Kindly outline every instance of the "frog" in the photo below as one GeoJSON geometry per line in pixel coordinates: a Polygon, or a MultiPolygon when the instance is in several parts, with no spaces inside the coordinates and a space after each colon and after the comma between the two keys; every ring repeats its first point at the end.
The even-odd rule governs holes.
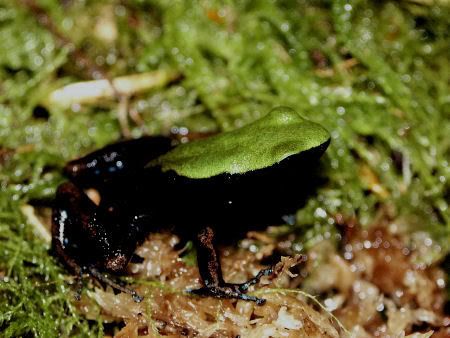
{"type": "Polygon", "coordinates": [[[130,293],[136,302],[143,299],[136,291],[106,276],[119,276],[125,273],[128,265],[141,259],[134,253],[150,233],[168,229],[194,243],[202,286],[189,292],[199,296],[252,301],[259,305],[264,304],[265,299],[248,294],[248,290],[263,277],[273,273],[273,267],[264,268],[254,277],[243,283],[229,283],[224,280],[217,243],[219,239],[257,227],[283,222],[283,217],[298,210],[297,197],[308,184],[330,142],[330,135],[324,127],[305,118],[289,107],[276,107],[262,117],[240,128],[184,143],[174,144],[173,138],[166,136],[148,136],[114,143],[67,163],[63,171],[69,180],[58,186],[52,210],[52,250],[75,275],[88,274],[120,291],[130,293]],[[100,202],[96,203],[84,192],[90,188],[96,189],[100,195],[100,202]]]}

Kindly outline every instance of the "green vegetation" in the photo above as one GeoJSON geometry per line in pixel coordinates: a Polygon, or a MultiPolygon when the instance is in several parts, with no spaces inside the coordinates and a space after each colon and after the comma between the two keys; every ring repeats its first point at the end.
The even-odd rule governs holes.
{"type": "Polygon", "coordinates": [[[320,146],[328,141],[330,137],[327,131],[319,125],[304,119],[289,107],[277,107],[260,119],[241,128],[204,139],[183,144],[155,160],[155,164],[161,165],[163,170],[174,170],[177,174],[191,178],[207,178],[225,173],[236,174],[269,167],[288,157],[320,146]]]}
{"type": "MultiPolygon", "coordinates": [[[[168,86],[143,93],[129,100],[130,109],[139,112],[145,125],[131,124],[131,133],[135,138],[145,133],[157,134],[185,128],[198,132],[235,129],[257,119],[275,106],[289,106],[311,121],[325,125],[333,140],[323,160],[324,175],[330,179],[297,215],[296,227],[301,235],[298,241],[306,247],[335,230],[335,216],[339,214],[369,226],[382,211],[401,228],[429,231],[440,245],[424,260],[431,261],[442,259],[450,250],[450,215],[448,206],[450,174],[450,106],[449,85],[450,7],[447,2],[338,0],[334,1],[203,1],[194,5],[189,1],[157,1],[143,0],[111,2],[38,0],[57,30],[70,39],[73,46],[82,51],[111,77],[164,69],[178,72],[183,76],[168,86]],[[96,22],[108,22],[102,26],[117,28],[118,35],[106,40],[96,22]]],[[[85,106],[73,105],[71,109],[48,107],[49,119],[42,118],[35,107],[46,102],[51,91],[74,81],[91,80],[96,75],[81,67],[69,44],[63,42],[37,20],[38,15],[25,5],[35,2],[0,0],[0,187],[0,284],[0,331],[2,336],[57,336],[57,332],[86,336],[88,331],[102,333],[102,324],[89,322],[74,312],[67,282],[70,278],[48,253],[46,244],[34,235],[32,227],[19,210],[31,200],[50,199],[62,178],[59,169],[66,160],[120,138],[120,127],[117,119],[118,103],[112,99],[85,106]]]]}

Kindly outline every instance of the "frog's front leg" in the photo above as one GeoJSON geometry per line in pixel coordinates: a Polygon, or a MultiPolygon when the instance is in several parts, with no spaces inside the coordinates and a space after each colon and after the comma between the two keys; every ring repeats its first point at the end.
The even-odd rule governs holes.
{"type": "Polygon", "coordinates": [[[214,244],[214,232],[212,228],[206,227],[199,232],[196,239],[197,254],[197,258],[200,275],[205,286],[202,288],[191,291],[192,293],[203,296],[210,296],[219,298],[238,299],[257,302],[256,304],[261,305],[265,303],[265,299],[258,298],[254,296],[248,295],[246,293],[251,285],[258,283],[261,277],[269,275],[273,272],[272,268],[264,269],[259,272],[255,277],[244,283],[240,284],[236,284],[226,283],[223,278],[219,257],[214,244]]]}

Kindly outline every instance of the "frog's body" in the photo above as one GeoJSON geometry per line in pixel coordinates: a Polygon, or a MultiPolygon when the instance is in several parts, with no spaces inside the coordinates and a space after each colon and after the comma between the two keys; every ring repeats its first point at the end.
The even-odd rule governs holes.
{"type": "Polygon", "coordinates": [[[53,216],[53,243],[58,254],[75,270],[120,272],[125,269],[137,246],[148,233],[162,227],[174,228],[185,237],[191,237],[196,244],[200,271],[205,287],[195,292],[199,294],[261,301],[244,293],[260,276],[243,284],[228,284],[223,281],[218,257],[213,244],[215,230],[247,229],[251,225],[261,225],[279,222],[285,213],[295,211],[298,183],[306,183],[304,173],[308,171],[327,148],[329,141],[328,133],[320,126],[303,119],[289,108],[278,108],[260,120],[239,130],[171,148],[169,139],[158,137],[124,142],[109,146],[86,157],[68,164],[66,172],[74,183],[64,183],[58,190],[53,216]],[[84,187],[97,187],[102,197],[99,207],[90,201],[76,185],[84,187]],[[146,160],[140,160],[139,152],[146,148],[146,160]]]}

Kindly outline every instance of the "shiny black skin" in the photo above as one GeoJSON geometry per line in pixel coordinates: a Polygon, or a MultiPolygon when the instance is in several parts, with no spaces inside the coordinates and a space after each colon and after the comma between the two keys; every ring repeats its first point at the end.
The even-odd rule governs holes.
{"type": "Polygon", "coordinates": [[[100,187],[114,179],[117,179],[130,177],[143,168],[148,162],[172,149],[174,140],[170,138],[162,136],[150,136],[120,142],[108,145],[81,158],[67,163],[64,169],[65,174],[74,182],[79,186],[87,186],[100,187]]]}
{"type": "Polygon", "coordinates": [[[145,167],[146,163],[171,149],[172,140],[164,137],[147,137],[140,139],[113,144],[65,165],[65,173],[71,181],[61,185],[58,189],[53,210],[53,246],[56,252],[74,272],[79,273],[93,268],[118,274],[124,271],[136,248],[150,232],[163,228],[169,228],[187,239],[192,239],[197,246],[200,272],[206,287],[198,290],[198,294],[220,297],[248,299],[258,302],[263,300],[243,295],[248,286],[227,284],[223,280],[214,243],[215,231],[219,239],[235,237],[236,233],[248,231],[251,227],[282,223],[281,217],[296,210],[315,184],[313,179],[317,161],[326,149],[329,142],[310,150],[290,157],[270,167],[241,174],[223,174],[204,179],[192,179],[177,175],[174,171],[162,172],[159,167],[145,167]],[[101,203],[97,207],[80,189],[88,187],[97,188],[101,195],[101,203]],[[211,270],[213,260],[217,266],[211,270]],[[224,292],[222,285],[229,288],[224,292]]]}

